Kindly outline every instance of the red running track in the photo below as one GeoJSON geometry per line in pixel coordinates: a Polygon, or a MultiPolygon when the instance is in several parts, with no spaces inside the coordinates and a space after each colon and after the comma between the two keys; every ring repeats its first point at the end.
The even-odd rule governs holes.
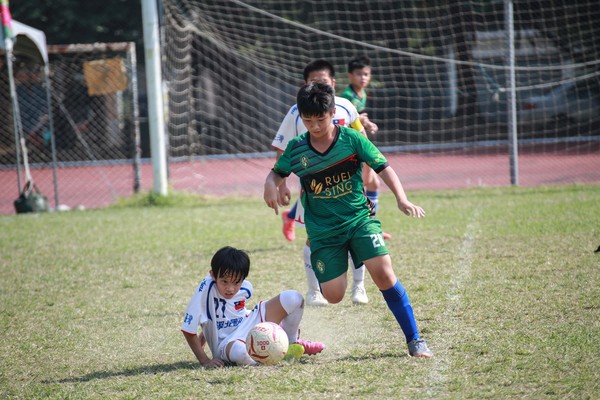
{"type": "MultiPolygon", "coordinates": [[[[510,168],[507,154],[473,154],[387,154],[388,162],[395,169],[408,192],[418,190],[457,189],[481,186],[497,187],[510,185],[510,168]]],[[[171,187],[178,191],[186,191],[211,196],[262,196],[263,181],[274,162],[271,158],[250,159],[206,160],[172,163],[169,170],[171,187]]],[[[113,203],[117,198],[131,196],[133,192],[133,173],[131,165],[100,165],[102,166],[63,167],[58,170],[60,203],[72,207],[99,208],[113,203]]],[[[522,152],[519,156],[519,186],[531,186],[573,184],[600,184],[600,151],[595,149],[582,154],[567,151],[553,154],[530,152],[522,152]]],[[[15,170],[1,170],[0,175],[0,214],[14,214],[13,202],[18,196],[17,178],[15,170]]],[[[52,177],[52,169],[32,169],[33,179],[42,192],[49,198],[51,206],[55,207],[52,177]]],[[[141,180],[141,191],[152,191],[152,166],[146,162],[142,165],[141,180]]],[[[297,180],[293,180],[292,186],[297,186],[297,180]]]]}

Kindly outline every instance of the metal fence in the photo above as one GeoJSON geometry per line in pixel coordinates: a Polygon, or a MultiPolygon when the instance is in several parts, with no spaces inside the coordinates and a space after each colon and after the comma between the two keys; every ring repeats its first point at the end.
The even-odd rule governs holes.
{"type": "MultiPolygon", "coordinates": [[[[49,63],[50,103],[47,99],[43,67],[27,59],[17,58],[14,63],[14,75],[22,130],[20,134],[25,140],[33,181],[50,200],[52,207],[100,207],[114,202],[118,197],[130,195],[140,189],[140,149],[135,48],[134,43],[98,43],[96,44],[60,45],[48,46],[49,63]],[[51,157],[54,143],[56,158],[51,157]]],[[[11,112],[3,112],[0,124],[0,186],[3,194],[0,199],[0,213],[14,212],[12,202],[19,194],[17,146],[14,133],[11,112]]],[[[6,70],[0,72],[0,99],[3,111],[11,109],[6,70]]]]}

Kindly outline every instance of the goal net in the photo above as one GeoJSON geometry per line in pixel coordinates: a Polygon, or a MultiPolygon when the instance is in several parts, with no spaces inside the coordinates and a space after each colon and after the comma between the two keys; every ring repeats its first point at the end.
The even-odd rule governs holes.
{"type": "MultiPolygon", "coordinates": [[[[168,127],[171,157],[188,157],[200,155],[238,155],[271,152],[270,143],[284,115],[295,100],[295,95],[303,80],[301,71],[308,62],[322,57],[336,67],[336,92],[341,93],[348,84],[347,63],[353,56],[366,55],[372,60],[372,80],[368,90],[367,112],[380,129],[373,139],[383,151],[439,152],[450,153],[476,148],[497,152],[506,151],[509,134],[510,59],[505,0],[456,2],[325,0],[305,1],[163,0],[163,73],[168,96],[168,127]]],[[[519,146],[541,146],[548,151],[572,145],[581,152],[597,143],[600,133],[600,23],[600,9],[596,0],[569,2],[514,1],[514,70],[519,146]]]]}

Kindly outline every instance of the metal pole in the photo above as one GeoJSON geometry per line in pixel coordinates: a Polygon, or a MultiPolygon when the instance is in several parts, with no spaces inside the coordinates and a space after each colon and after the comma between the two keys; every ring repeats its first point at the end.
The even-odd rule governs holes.
{"type": "Polygon", "coordinates": [[[55,209],[58,209],[59,205],[59,190],[58,183],[57,160],[56,152],[55,133],[53,119],[53,111],[51,93],[51,88],[49,76],[50,76],[48,62],[48,60],[46,60],[44,65],[44,69],[46,92],[48,110],[49,124],[51,145],[51,149],[52,165],[55,200],[55,209]]]}
{"type": "Polygon", "coordinates": [[[511,183],[514,187],[519,185],[518,150],[517,125],[516,89],[515,68],[514,28],[513,11],[513,4],[512,0],[505,0],[504,4],[505,18],[505,29],[507,33],[509,75],[508,108],[509,147],[509,155],[511,183]]]}
{"type": "Polygon", "coordinates": [[[166,151],[163,96],[162,90],[161,61],[160,57],[159,34],[158,17],[156,0],[142,0],[142,9],[144,42],[146,66],[146,75],[148,106],[148,115],[150,135],[150,144],[152,157],[153,175],[153,192],[157,194],[164,195],[168,194],[167,184],[166,151]]]}
{"type": "Polygon", "coordinates": [[[20,145],[20,139],[22,135],[21,128],[19,107],[13,72],[13,58],[12,54],[13,42],[11,38],[5,38],[5,52],[7,65],[7,69],[9,81],[9,89],[12,107],[12,114],[16,157],[17,180],[18,184],[18,192],[20,193],[22,186],[21,158],[20,145]]]}
{"type": "Polygon", "coordinates": [[[133,189],[134,193],[138,193],[140,191],[141,181],[141,148],[140,139],[139,116],[137,72],[136,50],[135,43],[131,42],[127,51],[131,72],[130,89],[133,114],[133,162],[134,176],[133,189]]]}

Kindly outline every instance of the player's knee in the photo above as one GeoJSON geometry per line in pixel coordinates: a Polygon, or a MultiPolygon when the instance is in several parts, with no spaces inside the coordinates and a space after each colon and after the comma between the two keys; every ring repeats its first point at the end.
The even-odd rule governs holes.
{"type": "Polygon", "coordinates": [[[341,293],[334,291],[327,291],[323,290],[323,295],[328,302],[332,304],[336,304],[342,301],[344,294],[342,291],[341,293]]]}
{"type": "Polygon", "coordinates": [[[228,360],[239,365],[255,365],[256,363],[249,355],[246,349],[246,345],[242,342],[238,340],[236,340],[228,344],[227,349],[227,356],[228,360]]]}
{"type": "Polygon", "coordinates": [[[288,315],[298,308],[303,307],[304,299],[301,293],[295,290],[288,290],[280,293],[280,302],[283,308],[288,315]]]}

